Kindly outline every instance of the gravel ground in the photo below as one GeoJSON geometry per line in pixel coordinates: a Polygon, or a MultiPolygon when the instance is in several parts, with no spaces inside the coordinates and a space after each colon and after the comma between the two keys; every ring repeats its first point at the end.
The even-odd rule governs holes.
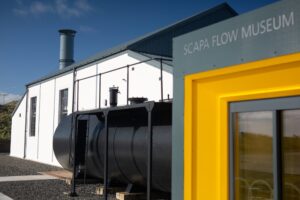
{"type": "MultiPolygon", "coordinates": [[[[97,185],[94,184],[90,185],[89,184],[85,185],[78,185],[76,190],[79,197],[69,197],[70,188],[71,187],[61,180],[48,180],[46,181],[39,181],[17,182],[12,182],[0,183],[0,192],[16,200],[56,200],[54,199],[61,200],[78,199],[83,200],[104,199],[99,196],[95,194],[96,189],[97,185]]],[[[115,195],[110,195],[109,200],[115,200],[115,195]]]]}
{"type": "MultiPolygon", "coordinates": [[[[70,191],[70,185],[66,184],[64,180],[40,180],[36,181],[28,181],[6,182],[0,182],[0,192],[16,200],[32,200],[65,199],[103,199],[95,193],[97,185],[95,184],[88,184],[84,185],[78,184],[76,190],[79,196],[71,198],[68,195],[70,191]]],[[[0,154],[0,176],[10,176],[33,175],[37,175],[41,172],[57,170],[61,170],[61,168],[51,166],[31,161],[11,157],[6,154],[0,154]]],[[[108,200],[115,200],[115,195],[110,195],[108,200]]]]}
{"type": "Polygon", "coordinates": [[[30,175],[36,175],[40,174],[38,172],[61,170],[62,168],[52,166],[39,163],[31,161],[21,159],[8,156],[8,154],[2,154],[4,153],[0,154],[0,176],[11,176],[30,175]]]}
{"type": "MultiPolygon", "coordinates": [[[[15,200],[50,200],[55,199],[62,200],[77,199],[84,200],[103,199],[99,195],[95,195],[96,189],[99,185],[95,184],[77,184],[77,188],[76,191],[79,196],[77,197],[69,197],[69,194],[71,186],[67,184],[64,180],[40,180],[36,181],[26,181],[4,182],[0,182],[0,192],[6,195],[15,200]]],[[[7,154],[0,154],[0,176],[11,176],[34,175],[38,175],[38,172],[52,171],[63,170],[60,168],[31,161],[21,159],[17,158],[11,157],[7,154]]],[[[116,200],[115,194],[110,194],[108,200],[116,200]]]]}

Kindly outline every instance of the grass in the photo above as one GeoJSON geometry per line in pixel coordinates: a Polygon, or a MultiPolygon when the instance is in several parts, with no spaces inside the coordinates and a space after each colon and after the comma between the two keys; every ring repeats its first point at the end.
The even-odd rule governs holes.
{"type": "MultiPolygon", "coordinates": [[[[239,142],[241,146],[239,150],[241,154],[267,154],[271,155],[272,153],[273,140],[272,137],[260,134],[243,133],[242,138],[241,136],[239,142]]],[[[282,140],[282,144],[285,153],[292,152],[299,152],[300,150],[300,137],[296,135],[288,137],[284,137],[282,140]]]]}
{"type": "Polygon", "coordinates": [[[0,105],[0,140],[10,140],[11,130],[11,115],[17,104],[17,101],[13,101],[13,102],[8,103],[4,105],[0,105]]]}

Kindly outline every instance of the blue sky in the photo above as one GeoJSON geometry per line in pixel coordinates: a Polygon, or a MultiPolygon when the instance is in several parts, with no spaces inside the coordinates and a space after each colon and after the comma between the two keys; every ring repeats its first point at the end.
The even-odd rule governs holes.
{"type": "MultiPolygon", "coordinates": [[[[25,84],[50,73],[58,70],[59,44],[59,38],[58,29],[65,28],[71,28],[77,30],[74,55],[75,61],[79,61],[87,58],[97,53],[168,25],[182,19],[203,11],[224,2],[223,0],[175,0],[171,1],[163,0],[120,0],[116,1],[110,0],[29,0],[2,0],[0,3],[0,92],[16,94],[23,94],[25,90],[25,84]]],[[[243,13],[276,1],[277,0],[228,0],[227,2],[239,13],[243,13]]]]}

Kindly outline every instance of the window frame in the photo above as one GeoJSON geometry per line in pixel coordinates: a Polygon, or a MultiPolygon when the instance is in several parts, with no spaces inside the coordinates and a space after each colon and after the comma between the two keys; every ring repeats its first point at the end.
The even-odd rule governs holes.
{"type": "Polygon", "coordinates": [[[234,165],[235,159],[234,157],[235,153],[235,139],[234,126],[236,122],[234,116],[236,113],[247,112],[270,111],[272,112],[273,126],[273,142],[272,140],[273,148],[272,156],[273,160],[273,178],[274,184],[273,193],[274,199],[282,199],[283,195],[282,170],[283,172],[282,159],[282,152],[281,147],[282,139],[281,124],[282,126],[281,119],[282,119],[281,112],[287,110],[300,109],[300,96],[295,96],[291,97],[287,97],[268,99],[263,99],[246,101],[234,102],[229,103],[229,161],[229,192],[230,200],[235,200],[235,169],[234,165]]]}
{"type": "Polygon", "coordinates": [[[68,88],[64,88],[64,89],[59,90],[59,103],[58,118],[58,122],[60,122],[63,118],[63,116],[67,116],[68,114],[68,104],[69,96],[69,92],[68,88]],[[64,103],[62,96],[65,91],[66,91],[67,96],[66,99],[67,97],[66,104],[67,104],[66,107],[67,107],[66,111],[63,111],[63,101],[64,103]]]}
{"type": "Polygon", "coordinates": [[[36,133],[36,126],[37,110],[37,96],[34,96],[30,98],[30,114],[29,131],[29,136],[31,137],[35,137],[36,133]],[[33,103],[35,100],[35,106],[33,103]]]}

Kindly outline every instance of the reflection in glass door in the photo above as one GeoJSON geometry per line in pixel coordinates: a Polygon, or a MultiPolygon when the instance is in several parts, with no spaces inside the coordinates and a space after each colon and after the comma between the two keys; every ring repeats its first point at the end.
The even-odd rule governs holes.
{"type": "Polygon", "coordinates": [[[272,112],[245,112],[243,113],[235,113],[235,119],[236,123],[235,130],[235,181],[235,195],[236,199],[273,199],[273,189],[272,146],[273,129],[272,122],[272,112]]]}
{"type": "Polygon", "coordinates": [[[282,111],[281,116],[282,114],[282,144],[283,166],[283,187],[284,185],[283,194],[283,199],[292,200],[300,200],[300,110],[288,110],[286,111],[282,111]]]}
{"type": "Polygon", "coordinates": [[[230,186],[230,200],[268,200],[272,199],[277,200],[300,200],[300,97],[290,97],[284,98],[230,103],[230,186]]]}

